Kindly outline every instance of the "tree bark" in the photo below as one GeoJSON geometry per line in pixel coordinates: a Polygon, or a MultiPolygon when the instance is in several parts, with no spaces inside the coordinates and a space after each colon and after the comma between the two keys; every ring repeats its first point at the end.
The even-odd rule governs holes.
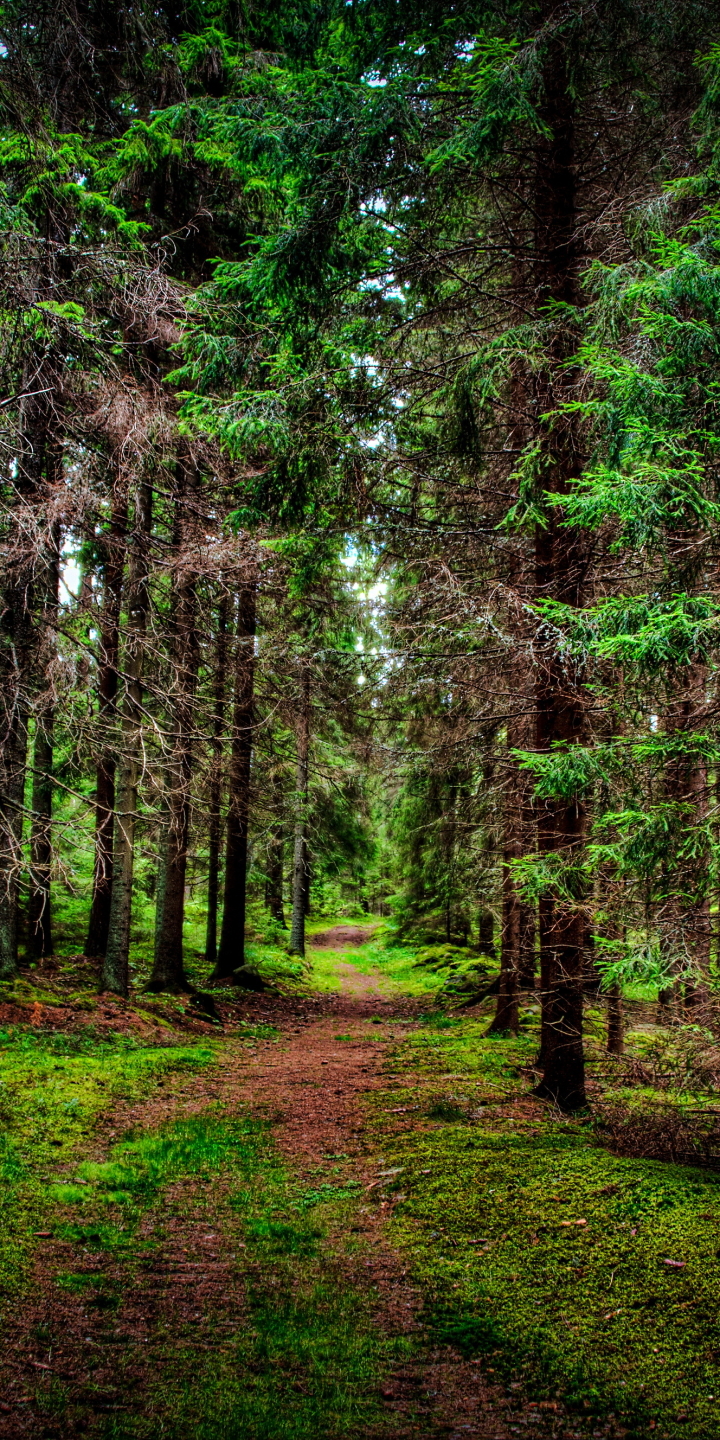
{"type": "Polygon", "coordinates": [[[28,397],[22,404],[22,445],[14,486],[15,495],[5,544],[2,604],[0,619],[0,979],[12,978],[17,970],[19,926],[18,908],[19,878],[23,867],[22,838],[31,691],[36,680],[37,639],[34,618],[36,599],[35,561],[36,549],[34,533],[41,503],[56,476],[59,451],[53,443],[58,372],[56,356],[49,352],[33,360],[23,378],[28,397]]]}
{"type": "Polygon", "coordinates": [[[181,991],[190,989],[184,968],[183,941],[186,878],[191,804],[190,789],[193,759],[193,711],[199,664],[199,650],[197,634],[197,569],[192,551],[196,535],[197,477],[194,460],[184,451],[176,464],[174,541],[175,567],[172,588],[170,625],[173,663],[171,718],[172,730],[170,762],[166,777],[167,811],[168,819],[164,860],[164,888],[158,899],[158,913],[161,917],[156,929],[156,943],[153,968],[146,988],[151,991],[181,991]]]}
{"type": "Polygon", "coordinates": [[[310,665],[305,659],[301,666],[299,703],[296,728],[297,756],[292,897],[292,911],[289,950],[304,957],[305,951],[305,925],[308,871],[306,830],[309,775],[310,722],[311,716],[310,693],[310,665]]]}
{"type": "Polygon", "coordinates": [[[616,983],[608,990],[607,1013],[607,1050],[609,1054],[621,1055],[623,1051],[624,1022],[621,989],[616,983]]]}
{"type": "Polygon", "coordinates": [[[226,979],[245,963],[245,933],[249,811],[253,734],[257,580],[253,579],[241,587],[238,600],[233,720],[229,780],[229,801],[227,823],[223,914],[218,958],[213,974],[213,979],[226,979]]]}
{"type": "Polygon", "coordinates": [[[218,918],[221,824],[222,776],[222,740],[225,721],[227,670],[227,643],[228,595],[223,590],[218,606],[213,696],[213,728],[211,744],[212,761],[209,800],[207,916],[206,923],[205,960],[208,965],[214,967],[217,961],[217,922],[218,918]]]}
{"type": "Polygon", "coordinates": [[[107,948],[111,908],[116,759],[106,732],[114,720],[118,685],[119,636],[128,513],[126,481],[116,467],[109,529],[104,541],[104,562],[103,609],[99,649],[98,693],[98,718],[100,722],[102,751],[97,765],[95,799],[95,856],[92,900],[84,953],[89,956],[104,956],[107,948]]]}
{"type": "MultiPolygon", "coordinates": [[[[570,396],[573,376],[569,366],[576,344],[564,318],[553,322],[548,313],[549,304],[577,304],[576,204],[574,162],[574,109],[565,36],[550,38],[544,73],[543,132],[537,147],[535,256],[537,305],[544,322],[556,326],[547,346],[544,371],[538,376],[536,422],[543,453],[546,494],[563,495],[582,466],[573,422],[561,409],[570,396]]],[[[544,1073],[537,1092],[570,1111],[586,1104],[582,1028],[583,917],[580,906],[549,893],[539,906],[539,919],[543,1012],[541,1050],[544,1073]]],[[[552,636],[540,631],[537,644],[538,664],[536,687],[536,750],[548,753],[558,742],[569,746],[584,738],[584,707],[577,678],[566,671],[552,636]]],[[[537,599],[553,598],[578,607],[582,602],[584,559],[581,537],[564,526],[558,504],[547,503],[545,521],[536,527],[535,588],[537,599]]],[[[538,848],[541,855],[559,851],[564,861],[571,862],[584,843],[585,809],[579,801],[553,797],[538,805],[538,848]]]]}
{"type": "MultiPolygon", "coordinates": [[[[36,653],[37,683],[46,686],[37,705],[33,754],[30,889],[28,913],[28,959],[39,960],[53,952],[51,913],[52,819],[55,699],[52,693],[52,662],[56,652],[55,630],[59,600],[60,554],[61,537],[58,525],[51,522],[43,557],[42,571],[36,591],[43,609],[39,618],[42,628],[36,653]],[[50,690],[46,687],[50,675],[50,690]]],[[[59,481],[62,467],[62,452],[53,447],[54,452],[48,477],[48,489],[59,481]]]]}
{"type": "Polygon", "coordinates": [[[494,929],[494,918],[493,913],[489,910],[481,910],[479,918],[478,940],[480,952],[494,958],[495,954],[494,929]]]}
{"type": "Polygon", "coordinates": [[[14,573],[8,574],[3,599],[0,640],[2,645],[2,661],[0,759],[0,980],[12,979],[17,972],[18,948],[18,879],[22,863],[22,827],[29,712],[28,681],[33,640],[31,580],[24,585],[14,573]]]}
{"type": "Polygon", "coordinates": [[[142,676],[148,613],[148,557],[152,518],[152,489],[144,478],[138,485],[135,501],[134,528],[129,540],[130,559],[127,592],[127,626],[123,673],[124,690],[113,849],[112,888],[108,942],[101,977],[101,989],[126,996],[129,988],[129,955],[138,789],[140,772],[142,727],[142,676]]]}

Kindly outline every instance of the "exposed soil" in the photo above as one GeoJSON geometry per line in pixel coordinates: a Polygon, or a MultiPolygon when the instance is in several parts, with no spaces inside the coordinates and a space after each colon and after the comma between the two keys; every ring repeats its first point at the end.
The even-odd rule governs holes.
{"type": "Polygon", "coordinates": [[[351,946],[361,945],[367,942],[372,936],[377,927],[373,926],[366,927],[345,925],[338,925],[325,931],[316,933],[308,936],[307,945],[312,948],[321,948],[337,950],[343,950],[351,946]]]}
{"type": "MultiPolygon", "coordinates": [[[[282,1033],[281,1043],[258,1041],[254,1052],[241,1045],[230,1021],[220,1066],[208,1074],[172,1078],[144,1102],[113,1114],[91,1142],[90,1152],[103,1159],[111,1136],[130,1126],[150,1130],[163,1121],[205,1109],[215,1099],[227,1111],[248,1107],[272,1117],[277,1144],[297,1173],[317,1179],[317,1167],[329,1154],[345,1158],[344,1174],[361,1182],[366,1193],[357,1218],[359,1248],[340,1261],[347,1281],[375,1294],[377,1323],[393,1334],[414,1335],[420,1342],[416,1358],[388,1377],[381,1392],[388,1422],[379,1433],[387,1440],[410,1440],[414,1436],[477,1436],[484,1440],[507,1440],[531,1426],[536,1437],[580,1436],[588,1433],[556,1403],[542,1405],[495,1385],[482,1362],[465,1360],[451,1349],[424,1344],[422,1301],[399,1255],[386,1243],[385,1224],[394,1203],[377,1189],[376,1141],[367,1121],[363,1098],[374,1090],[430,1081],[384,1069],[388,1040],[418,1015],[418,1003],[403,997],[388,1000],[378,995],[376,978],[342,965],[343,993],[291,1002],[279,996],[248,996],[241,1007],[246,1018],[272,1020],[282,1033]]],[[[230,1254],[209,1218],[207,1195],[198,1193],[196,1210],[190,1185],[185,1216],[164,1226],[163,1244],[137,1267],[134,1284],[117,1317],[89,1308],[85,1299],[58,1289],[52,1280],[58,1269],[96,1271],[108,1294],[121,1279],[121,1262],[106,1252],[92,1251],[50,1237],[41,1240],[31,1295],[9,1320],[0,1383],[0,1436],[7,1440],[103,1433],[109,1412],[128,1409],[147,1415],[143,1393],[167,1356],[168,1339],[189,1354],[216,1346],[224,1324],[238,1323],[253,1265],[230,1254]],[[47,1410],[31,1399],[40,1379],[64,1385],[74,1418],[54,1427],[47,1410]]],[[[420,1117],[393,1118],[404,1129],[424,1123],[420,1117]]]]}

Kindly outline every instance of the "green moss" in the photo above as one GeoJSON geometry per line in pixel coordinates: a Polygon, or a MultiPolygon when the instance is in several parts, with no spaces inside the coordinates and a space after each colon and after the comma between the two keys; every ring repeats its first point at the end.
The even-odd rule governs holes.
{"type": "MultiPolygon", "coordinates": [[[[438,1121],[423,1132],[381,1137],[385,1162],[403,1168],[393,1187],[403,1192],[394,1209],[392,1240],[407,1249],[436,1335],[467,1353],[494,1353],[493,1368],[518,1373],[536,1393],[555,1393],[584,1410],[624,1415],[634,1434],[645,1436],[650,1419],[659,1423],[659,1433],[675,1437],[681,1413],[683,1434],[696,1440],[720,1436],[720,1416],[714,1396],[720,1394],[720,1179],[712,1174],[649,1161],[618,1158],[597,1147],[589,1121],[559,1121],[548,1108],[538,1121],[537,1107],[522,1107],[528,1084],[521,1074],[536,1046],[532,1036],[498,1042],[483,1035],[486,1022],[464,1020],[445,1032],[416,1032],[397,1058],[428,1076],[429,1111],[438,1121]],[[451,1081],[451,1094],[434,1091],[438,1074],[451,1081]]],[[[387,1095],[375,1098],[379,1116],[388,1104],[387,1095]]],[[[403,1100],[403,1090],[392,1091],[394,1105],[403,1100]]]]}

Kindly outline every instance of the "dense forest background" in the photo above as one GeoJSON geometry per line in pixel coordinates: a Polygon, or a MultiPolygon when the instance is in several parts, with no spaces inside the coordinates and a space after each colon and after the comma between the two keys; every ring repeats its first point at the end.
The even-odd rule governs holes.
{"type": "Polygon", "coordinates": [[[428,964],[469,957],[469,990],[495,974],[498,1031],[515,1031],[522,988],[542,995],[541,1090],[569,1110],[583,1105],[583,990],[606,989],[610,1050],[622,1047],[622,989],[654,986],[672,1021],[710,1025],[719,966],[720,751],[717,734],[720,310],[720,179],[718,172],[720,37],[711,6],[688,0],[609,0],[595,4],[405,0],[118,4],[18,1],[0,6],[2,601],[0,664],[0,976],[78,951],[99,962],[102,988],[174,990],[247,971],[246,936],[288,953],[287,974],[303,964],[305,915],[389,915],[396,936],[426,945],[428,964]]]}

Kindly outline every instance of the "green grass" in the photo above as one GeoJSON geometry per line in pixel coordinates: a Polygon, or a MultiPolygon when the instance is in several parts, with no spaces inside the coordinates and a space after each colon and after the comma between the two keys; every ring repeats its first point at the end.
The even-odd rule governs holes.
{"type": "MultiPolygon", "coordinates": [[[[379,927],[371,940],[359,946],[355,945],[339,951],[308,948],[307,954],[312,966],[310,981],[314,989],[324,992],[335,992],[341,989],[341,975],[338,966],[350,964],[360,973],[372,976],[380,994],[390,998],[401,995],[408,995],[418,998],[435,997],[443,987],[443,976],[431,970],[415,967],[415,951],[391,942],[381,922],[373,922],[379,927]]],[[[323,930],[330,927],[327,922],[316,927],[323,930]]],[[[348,924],[348,920],[336,922],[348,924]]]]}
{"type": "Polygon", "coordinates": [[[3,1127],[0,1149],[0,1297],[17,1292],[36,1243],[32,1231],[52,1227],[57,1200],[58,1168],[80,1153],[102,1112],[112,1111],[115,1102],[137,1100],[169,1072],[194,1070],[213,1061],[213,1050],[207,1045],[156,1047],[141,1046],[130,1037],[102,1035],[89,1026],[78,1034],[66,1036],[19,1030],[0,1032],[0,1115],[3,1127]]]}
{"type": "MultiPolygon", "coordinates": [[[[58,1233],[81,1246],[121,1253],[126,1274],[109,1285],[81,1272],[63,1272],[56,1280],[61,1287],[108,1312],[109,1323],[122,1326],[124,1296],[139,1287],[138,1266],[144,1251],[163,1257],[167,1215],[182,1215],[191,1206],[194,1224],[220,1231],[229,1250],[247,1257],[246,1305],[243,1314],[233,1310],[230,1330],[225,1324],[218,1344],[216,1326],[225,1316],[206,1311],[188,1335],[175,1323],[172,1332],[155,1334],[150,1355],[154,1377],[148,1391],[134,1401],[132,1390],[125,1397],[130,1413],[109,1423],[106,1435],[138,1440],[157,1435],[216,1440],[242,1436],[250,1440],[309,1440],[312,1436],[359,1435],[381,1415],[378,1394],[381,1374],[399,1350],[373,1323],[368,1298],[337,1279],[334,1258],[324,1239],[324,1224],[355,1199],[356,1185],[324,1183],[310,1189],[299,1184],[278,1160],[267,1124],[246,1115],[229,1121],[212,1110],[149,1135],[114,1146],[105,1164],[80,1163],[76,1176],[86,1184],[66,1187],[56,1200],[67,1216],[58,1233]]],[[[68,1407],[65,1420],[75,1424],[82,1414],[68,1407]]],[[[132,1366],[132,1353],[125,1352],[123,1362],[132,1366]]]]}
{"type": "MultiPolygon", "coordinates": [[[[63,1265],[52,1281],[70,1304],[81,1306],[101,1345],[126,1325],[124,1305],[141,1294],[146,1266],[176,1257],[178,1223],[216,1231],[244,1276],[245,1302],[218,1313],[210,1307],[190,1327],[173,1314],[159,1318],[141,1352],[152,1379],[138,1392],[132,1337],[116,1354],[123,1413],[108,1417],[102,1434],[117,1440],[147,1440],[158,1435],[206,1440],[314,1440],[318,1436],[358,1435],[382,1425],[379,1381],[402,1349],[373,1323],[372,1298],[344,1283],[326,1229],[341,1230],[357,1203],[358,1185],[347,1173],[344,1157],[328,1156],[310,1184],[298,1180],[278,1158],[268,1123],[245,1113],[227,1117],[215,1106],[150,1131],[119,1136],[100,1161],[85,1153],[101,1113],[112,1113],[117,1101],[138,1101],[172,1071],[192,1073],[216,1060],[218,1045],[151,1047],[88,1030],[69,1036],[17,1031],[0,1036],[0,1094],[6,1128],[1,1154],[3,1187],[0,1197],[0,1275],[4,1297],[20,1304],[40,1230],[63,1242],[63,1265]]],[[[86,1426],[93,1398],[76,1399],[57,1378],[39,1371],[31,1388],[36,1409],[53,1434],[86,1426]]],[[[248,1039],[271,1030],[247,1025],[248,1039]]],[[[91,1372],[84,1389],[93,1397],[91,1372]]],[[[51,1332],[38,1339],[52,1346],[51,1332]]]]}
{"type": "MultiPolygon", "coordinates": [[[[656,1420],[659,1434],[711,1440],[720,1432],[720,1341],[720,1178],[710,1173],[649,1161],[617,1158],[596,1145],[591,1119],[531,1121],[531,1115],[493,1117],[494,1105],[528,1090],[522,1071],[536,1050],[535,1034],[511,1041],[485,1038],[486,1021],[462,1020],[424,1026],[393,1057],[427,1075],[424,1111],[430,1121],[420,1133],[390,1136],[377,1116],[385,1165],[403,1167],[391,1187],[407,1196],[395,1208],[390,1238],[407,1251],[435,1333],[470,1354],[485,1355],[496,1374],[518,1374],[538,1397],[557,1394],[584,1413],[623,1415],[631,1433],[646,1438],[649,1421],[656,1420]]],[[[404,1090],[393,1090],[393,1107],[405,1099],[404,1090]]],[[[373,1099],[380,1113],[389,1104],[386,1096],[373,1099]]],[[[418,1090],[407,1091],[407,1103],[418,1103],[418,1090]]]]}

